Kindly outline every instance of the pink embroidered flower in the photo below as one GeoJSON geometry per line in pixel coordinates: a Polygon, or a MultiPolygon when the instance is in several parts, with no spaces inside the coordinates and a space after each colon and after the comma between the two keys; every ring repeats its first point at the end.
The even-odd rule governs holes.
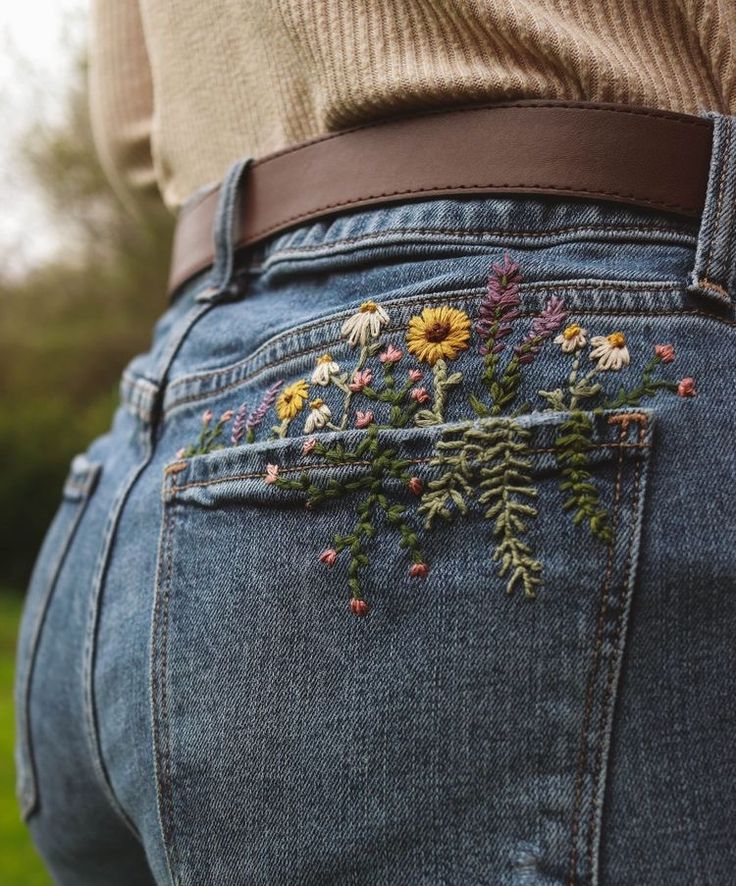
{"type": "Polygon", "coordinates": [[[408,482],[408,487],[412,493],[418,496],[422,494],[423,490],[423,483],[421,479],[416,476],[412,476],[408,482]]]}
{"type": "Polygon", "coordinates": [[[338,554],[335,549],[325,549],[319,556],[319,560],[327,565],[327,566],[332,567],[336,561],[338,554]]]}
{"type": "Polygon", "coordinates": [[[418,369],[411,369],[408,374],[410,380],[414,383],[416,383],[422,379],[423,373],[418,369]]]}
{"type": "Polygon", "coordinates": [[[427,576],[428,572],[428,567],[426,563],[423,562],[413,563],[410,569],[410,577],[419,577],[423,578],[427,576]]]}
{"type": "Polygon", "coordinates": [[[350,609],[353,614],[357,616],[366,616],[369,611],[369,607],[365,600],[357,598],[352,598],[350,601],[350,609]]]}
{"type": "Polygon", "coordinates": [[[379,355],[379,360],[385,364],[387,363],[392,364],[397,362],[402,358],[403,354],[401,350],[390,344],[389,344],[386,350],[379,355]]]}
{"type": "Polygon", "coordinates": [[[184,448],[180,448],[176,453],[176,457],[179,458],[183,458],[185,455],[186,449],[184,448]]]}
{"type": "Polygon", "coordinates": [[[222,413],[219,420],[222,424],[230,421],[234,415],[234,411],[231,409],[222,413]]]}
{"type": "Polygon", "coordinates": [[[315,449],[317,442],[316,438],[312,437],[304,442],[302,449],[302,453],[306,455],[311,453],[315,449]]]}
{"type": "Polygon", "coordinates": [[[373,377],[372,371],[369,368],[355,373],[352,380],[348,385],[349,390],[355,393],[362,392],[363,388],[371,384],[373,377]]]}
{"type": "Polygon", "coordinates": [[[410,397],[420,404],[426,403],[430,398],[430,396],[426,389],[422,387],[413,388],[410,392],[410,397]]]}
{"type": "Polygon", "coordinates": [[[213,417],[213,411],[209,409],[203,413],[202,417],[202,421],[203,425],[208,426],[211,421],[213,417]]]}
{"type": "Polygon", "coordinates": [[[659,344],[655,346],[655,355],[660,358],[663,363],[670,363],[674,361],[675,357],[675,352],[674,347],[670,344],[659,344]]]}
{"type": "Polygon", "coordinates": [[[264,480],[265,484],[274,484],[278,479],[278,474],[279,470],[278,465],[272,464],[267,464],[266,469],[266,474],[264,480]]]}
{"type": "Polygon", "coordinates": [[[355,424],[356,428],[365,428],[373,422],[374,418],[374,413],[370,410],[365,411],[357,410],[355,424]]]}
{"type": "Polygon", "coordinates": [[[679,382],[677,390],[678,395],[682,397],[688,397],[695,396],[696,392],[694,379],[690,377],[686,377],[679,382]]]}

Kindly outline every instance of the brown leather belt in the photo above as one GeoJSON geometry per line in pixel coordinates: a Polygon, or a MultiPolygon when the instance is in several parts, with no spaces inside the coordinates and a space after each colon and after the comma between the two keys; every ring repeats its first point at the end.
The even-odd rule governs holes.
{"type": "MultiPolygon", "coordinates": [[[[242,194],[237,247],[249,246],[285,229],[320,217],[368,205],[450,194],[530,193],[615,200],[696,218],[703,210],[709,168],[713,123],[707,118],[635,106],[581,102],[523,100],[485,105],[470,105],[388,118],[316,138],[254,160],[246,171],[242,194]]],[[[213,227],[219,191],[215,189],[185,205],[176,223],[169,283],[170,293],[213,262],[213,227]]]]}

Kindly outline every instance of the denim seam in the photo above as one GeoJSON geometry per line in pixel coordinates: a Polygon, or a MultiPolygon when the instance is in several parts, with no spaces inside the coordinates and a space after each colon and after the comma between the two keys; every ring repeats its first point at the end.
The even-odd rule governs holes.
{"type": "MultiPolygon", "coordinates": [[[[591,234],[596,235],[600,232],[616,234],[639,234],[646,231],[670,235],[666,238],[666,242],[679,242],[685,245],[693,245],[697,240],[697,235],[662,225],[606,225],[589,224],[548,229],[543,231],[535,230],[526,231],[520,230],[451,228],[439,227],[434,228],[408,227],[385,228],[359,235],[326,240],[321,243],[296,246],[288,246],[274,250],[260,265],[250,264],[249,271],[263,271],[279,261],[306,253],[329,249],[334,246],[353,245],[373,240],[378,242],[383,235],[402,234],[417,234],[450,236],[466,239],[491,236],[509,239],[546,240],[559,234],[591,234]]],[[[646,242],[653,242],[647,237],[646,242]]]]}
{"type": "MultiPolygon", "coordinates": [[[[584,708],[579,741],[573,804],[567,881],[569,886],[577,886],[577,844],[582,810],[584,778],[588,759],[588,746],[590,738],[590,725],[596,693],[595,689],[603,640],[606,614],[615,558],[615,543],[618,530],[622,493],[624,466],[623,451],[620,450],[616,484],[614,494],[614,512],[612,520],[614,529],[607,550],[607,566],[602,586],[592,655],[587,682],[584,708]]],[[[622,425],[619,441],[622,442],[625,429],[622,425]]]]}
{"type": "MultiPolygon", "coordinates": [[[[292,330],[268,340],[246,359],[219,369],[181,376],[171,382],[167,389],[167,394],[171,394],[181,387],[186,387],[196,382],[204,383],[219,376],[231,376],[244,369],[246,374],[213,390],[204,390],[169,403],[164,410],[164,418],[181,405],[203,399],[238,386],[256,377],[267,370],[276,368],[304,355],[317,352],[344,342],[340,336],[290,353],[247,372],[247,367],[257,359],[259,353],[275,345],[280,341],[312,332],[338,322],[335,317],[329,317],[308,326],[299,327],[298,331],[292,330]]],[[[604,308],[606,309],[577,309],[580,316],[603,315],[630,316],[666,316],[697,315],[717,320],[727,325],[736,326],[736,321],[730,321],[696,309],[652,311],[604,308]]],[[[481,294],[477,291],[464,291],[457,294],[439,296],[436,302],[444,304],[466,301],[481,294]]],[[[548,291],[556,288],[580,294],[589,290],[573,287],[539,286],[541,290],[548,291]]],[[[404,304],[425,301],[427,294],[401,300],[404,304]]],[[[393,333],[407,328],[407,324],[396,324],[386,328],[386,332],[393,333]]],[[[674,285],[658,292],[677,293],[682,287],[674,285]]],[[[632,289],[638,293],[652,291],[650,286],[632,289]]],[[[533,316],[533,312],[520,312],[521,317],[533,316]]],[[[614,287],[602,286],[594,288],[609,289],[614,287]]],[[[393,302],[385,302],[388,307],[393,302]]]]}
{"type": "MultiPolygon", "coordinates": [[[[632,486],[633,490],[630,520],[630,533],[627,556],[624,564],[617,618],[612,639],[612,651],[609,658],[606,685],[598,725],[598,742],[592,786],[592,798],[587,837],[587,857],[592,880],[597,881],[597,875],[593,876],[593,866],[596,859],[596,828],[600,840],[600,831],[598,818],[599,808],[602,801],[604,772],[608,755],[607,726],[611,721],[618,682],[619,667],[626,635],[627,607],[627,590],[632,571],[636,532],[636,516],[638,509],[643,476],[641,458],[637,458],[632,486]]],[[[645,423],[641,423],[639,429],[640,440],[644,432],[645,423]]],[[[622,434],[626,433],[623,426],[622,434]]]]}
{"type": "Polygon", "coordinates": [[[150,448],[141,461],[129,471],[119,489],[108,514],[106,526],[99,552],[92,585],[92,591],[89,603],[83,660],[84,705],[88,748],[98,782],[112,809],[140,843],[140,833],[115,793],[102,754],[94,695],[94,667],[96,656],[96,645],[102,592],[116,532],[124,505],[136,481],[148,464],[151,454],[150,448]]]}
{"type": "MultiPolygon", "coordinates": [[[[25,821],[33,811],[38,801],[38,794],[32,738],[30,730],[30,700],[32,680],[42,631],[50,603],[53,597],[60,573],[89,498],[85,496],[74,501],[67,502],[74,508],[74,512],[70,517],[66,532],[59,547],[35,618],[33,632],[29,640],[27,671],[24,680],[22,694],[22,724],[19,730],[24,743],[20,750],[25,756],[24,762],[25,775],[22,779],[20,801],[22,817],[25,821]]],[[[98,464],[94,471],[99,471],[98,464]]]]}
{"type": "MultiPolygon", "coordinates": [[[[205,487],[227,482],[259,478],[264,476],[263,470],[245,474],[229,475],[202,481],[196,481],[185,484],[179,484],[172,480],[168,488],[167,499],[172,499],[180,492],[189,488],[205,487]]],[[[623,443],[610,442],[588,445],[587,450],[598,450],[613,449],[617,450],[630,449],[647,449],[651,445],[647,443],[623,443]]],[[[308,463],[287,467],[279,467],[279,474],[293,473],[304,469],[317,469],[321,471],[337,470],[344,465],[308,463]]],[[[556,447],[528,448],[529,454],[555,453],[559,451],[556,447]]],[[[405,459],[412,464],[425,464],[430,462],[433,456],[405,459]]],[[[364,460],[351,462],[351,466],[371,466],[371,461],[364,460]]],[[[178,473],[178,471],[172,471],[169,473],[178,473]]]]}
{"type": "Polygon", "coordinates": [[[155,596],[152,630],[151,673],[152,732],[159,820],[162,840],[171,882],[175,884],[180,884],[178,853],[174,834],[173,789],[171,778],[171,741],[168,717],[167,673],[168,665],[168,613],[171,579],[173,572],[173,533],[175,518],[175,505],[167,503],[164,497],[164,510],[155,596]]]}
{"type": "MultiPolygon", "coordinates": [[[[704,278],[707,279],[710,275],[715,249],[715,241],[720,229],[720,220],[722,215],[724,186],[728,171],[727,165],[732,137],[732,127],[726,124],[726,138],[725,143],[719,157],[719,179],[718,194],[715,217],[710,228],[710,238],[707,258],[705,262],[704,278]]],[[[729,255],[731,247],[729,244],[729,255]]]]}

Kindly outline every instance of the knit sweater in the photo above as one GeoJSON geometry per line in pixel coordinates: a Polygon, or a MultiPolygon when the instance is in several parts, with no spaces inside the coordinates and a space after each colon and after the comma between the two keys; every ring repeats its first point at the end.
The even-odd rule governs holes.
{"type": "Polygon", "coordinates": [[[160,194],[173,211],[198,188],[221,179],[230,164],[240,156],[259,157],[298,142],[333,131],[397,113],[483,101],[537,98],[622,102],[696,114],[709,109],[736,114],[736,2],[732,0],[93,0],[90,78],[91,114],[98,153],[113,184],[124,199],[160,194]]]}

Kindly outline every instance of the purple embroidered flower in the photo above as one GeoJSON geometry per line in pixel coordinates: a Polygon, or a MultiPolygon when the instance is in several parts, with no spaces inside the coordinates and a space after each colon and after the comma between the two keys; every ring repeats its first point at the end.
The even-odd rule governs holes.
{"type": "Polygon", "coordinates": [[[275,400],[280,388],[283,384],[283,379],[280,379],[267,389],[261,402],[246,421],[245,428],[248,433],[253,432],[260,424],[271,406],[275,400]]]}
{"type": "Polygon", "coordinates": [[[234,446],[240,443],[246,431],[246,421],[249,411],[245,402],[238,409],[236,413],[231,432],[231,442],[234,446]]]}
{"type": "Polygon", "coordinates": [[[480,346],[481,353],[487,354],[489,349],[494,353],[499,353],[503,348],[503,340],[511,333],[513,321],[520,315],[518,309],[520,302],[518,285],[522,278],[519,272],[519,265],[511,261],[508,252],[505,252],[503,264],[493,263],[492,272],[488,277],[487,293],[480,306],[479,319],[476,324],[476,330],[479,336],[486,341],[480,346]]]}
{"type": "Polygon", "coordinates": [[[563,323],[567,315],[563,298],[553,296],[549,300],[540,314],[533,319],[530,331],[521,343],[514,349],[520,363],[525,364],[531,363],[545,340],[555,333],[563,323]]]}

